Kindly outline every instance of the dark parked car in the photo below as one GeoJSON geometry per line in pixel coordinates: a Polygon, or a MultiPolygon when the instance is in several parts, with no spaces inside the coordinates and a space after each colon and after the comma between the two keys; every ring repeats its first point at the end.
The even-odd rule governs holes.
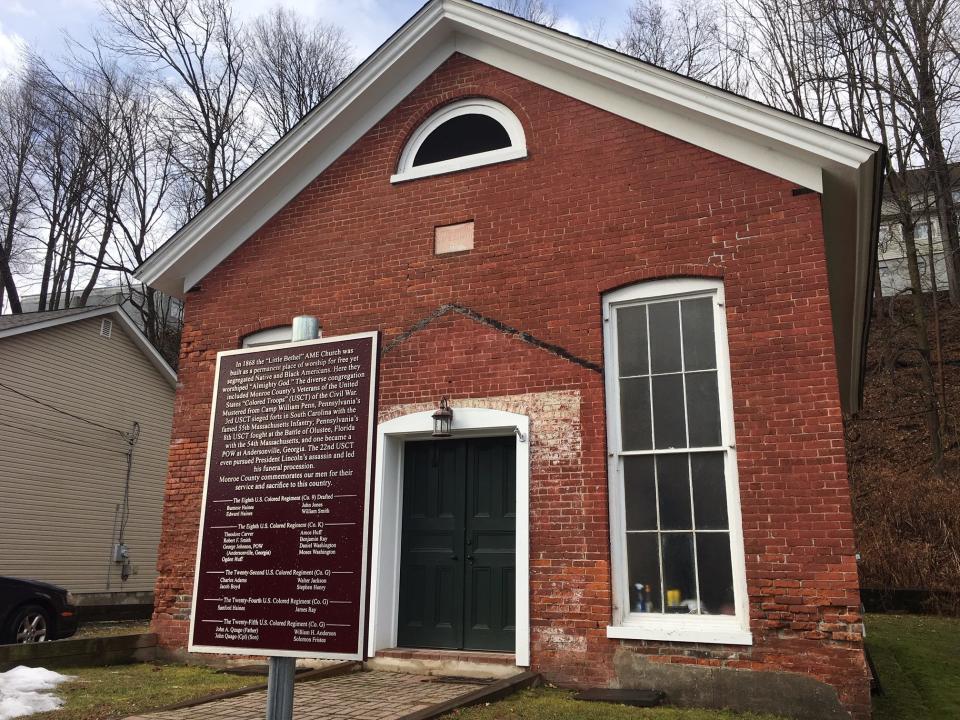
{"type": "Polygon", "coordinates": [[[0,576],[0,643],[29,643],[66,638],[74,634],[78,626],[77,610],[73,596],[63,588],[43,582],[0,576]]]}

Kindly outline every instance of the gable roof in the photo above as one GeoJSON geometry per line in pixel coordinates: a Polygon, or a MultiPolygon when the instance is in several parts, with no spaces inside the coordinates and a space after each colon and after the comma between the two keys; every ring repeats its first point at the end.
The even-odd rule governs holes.
{"type": "Polygon", "coordinates": [[[49,311],[43,311],[4,315],[0,315],[0,332],[25,326],[51,321],[69,318],[74,315],[82,314],[87,312],[91,309],[86,307],[73,308],[49,311]]]}
{"type": "Polygon", "coordinates": [[[0,316],[0,341],[6,338],[98,317],[107,316],[121,325],[134,343],[168,383],[175,388],[177,381],[176,373],[149,341],[140,329],[118,305],[106,305],[92,308],[87,307],[7,315],[0,316]]]}
{"type": "Polygon", "coordinates": [[[460,53],[638,123],[821,193],[831,299],[842,398],[846,410],[857,411],[861,395],[868,313],[873,275],[870,269],[875,251],[883,161],[880,145],[789,114],[618,53],[610,49],[466,0],[430,0],[307,116],[147,260],[136,272],[141,281],[179,298],[219,264],[348,149],[455,52],[460,53]]]}

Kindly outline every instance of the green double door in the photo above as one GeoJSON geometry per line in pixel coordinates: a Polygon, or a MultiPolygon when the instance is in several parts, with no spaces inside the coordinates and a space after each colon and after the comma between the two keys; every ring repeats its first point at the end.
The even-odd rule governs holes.
{"type": "Polygon", "coordinates": [[[512,437],[503,437],[409,442],[405,444],[398,630],[398,646],[405,647],[514,651],[515,630],[515,443],[512,437]]]}

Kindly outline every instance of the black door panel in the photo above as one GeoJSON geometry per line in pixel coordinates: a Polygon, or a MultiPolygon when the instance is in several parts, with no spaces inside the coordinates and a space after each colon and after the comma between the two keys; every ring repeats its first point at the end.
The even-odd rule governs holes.
{"type": "Polygon", "coordinates": [[[405,445],[398,644],[402,646],[510,651],[514,650],[515,602],[515,450],[513,436],[462,440],[410,442],[405,445]]]}

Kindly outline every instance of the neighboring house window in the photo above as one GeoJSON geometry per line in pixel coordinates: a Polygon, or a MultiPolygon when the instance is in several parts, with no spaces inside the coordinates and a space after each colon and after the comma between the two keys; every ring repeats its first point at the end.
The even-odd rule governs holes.
{"type": "Polygon", "coordinates": [[[244,337],[242,341],[242,348],[248,348],[269,345],[291,342],[292,338],[292,326],[280,326],[256,332],[244,337]]]}
{"type": "Polygon", "coordinates": [[[516,116],[503,104],[489,99],[473,98],[452,103],[443,107],[424,122],[413,134],[404,149],[399,162],[397,173],[390,178],[393,183],[525,157],[527,153],[523,128],[516,116]]]}
{"type": "Polygon", "coordinates": [[[610,637],[746,644],[750,643],[738,484],[732,420],[732,404],[722,282],[713,280],[673,279],[639,284],[610,293],[604,299],[612,563],[615,596],[613,625],[607,630],[610,637]]]}

